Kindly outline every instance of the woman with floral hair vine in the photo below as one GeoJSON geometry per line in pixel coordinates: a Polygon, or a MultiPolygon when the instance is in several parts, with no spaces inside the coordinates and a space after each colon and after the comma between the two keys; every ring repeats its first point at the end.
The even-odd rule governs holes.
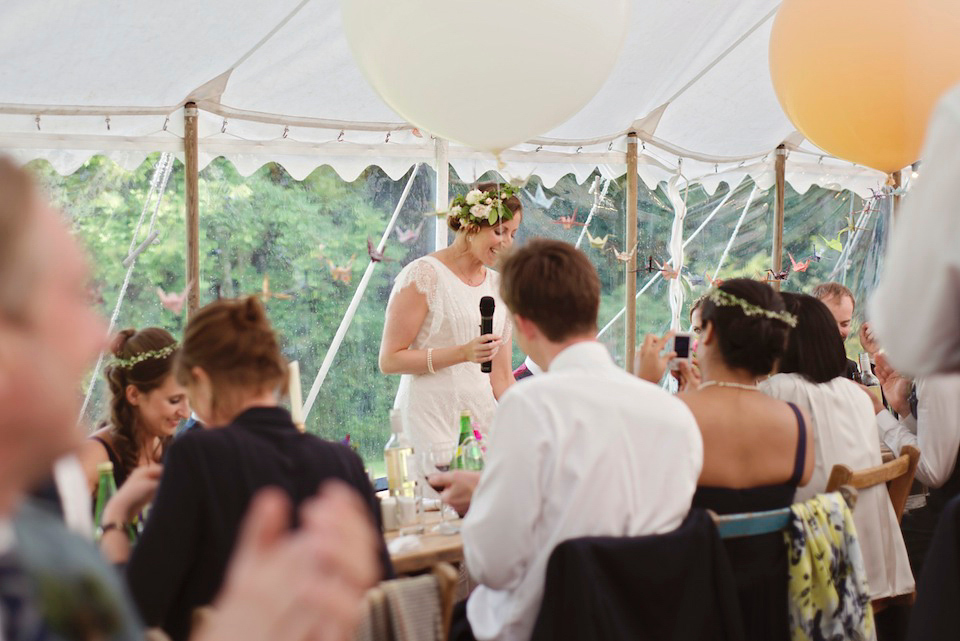
{"type": "MultiPolygon", "coordinates": [[[[701,328],[698,351],[702,380],[696,390],[682,392],[678,397],[688,405],[697,420],[704,443],[703,467],[692,505],[723,514],[755,512],[789,507],[793,502],[797,487],[808,483],[814,468],[813,441],[809,417],[796,405],[771,398],[758,389],[757,380],[770,375],[785,352],[789,330],[797,324],[796,317],[787,312],[781,296],[769,286],[749,279],[732,279],[709,291],[700,307],[701,328]]],[[[782,533],[724,541],[733,566],[746,640],[778,641],[791,638],[787,615],[787,555],[782,533]]]]}
{"type": "Polygon", "coordinates": [[[97,468],[101,463],[112,462],[116,484],[119,488],[137,468],[159,463],[180,422],[191,415],[185,389],[173,376],[173,364],[179,347],[173,336],[163,328],[150,327],[141,330],[125,329],[117,335],[111,347],[113,359],[104,370],[110,393],[109,419],[84,442],[79,454],[91,491],[95,491],[98,480],[97,468]]]}
{"type": "Polygon", "coordinates": [[[511,330],[507,310],[499,297],[499,275],[492,270],[500,254],[512,245],[522,220],[522,206],[511,185],[486,182],[454,200],[446,221],[457,236],[450,246],[411,262],[398,274],[388,304],[379,360],[382,373],[403,375],[394,406],[401,410],[405,430],[416,448],[426,448],[435,443],[456,441],[458,412],[468,409],[482,434],[490,427],[496,401],[514,381],[511,364],[511,330]],[[492,297],[496,302],[492,334],[479,336],[479,302],[484,295],[492,297]],[[490,375],[481,372],[480,363],[493,362],[490,375]]]}

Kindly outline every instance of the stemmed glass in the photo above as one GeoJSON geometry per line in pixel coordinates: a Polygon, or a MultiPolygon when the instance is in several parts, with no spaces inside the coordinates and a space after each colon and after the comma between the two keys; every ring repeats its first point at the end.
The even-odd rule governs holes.
{"type": "MultiPolygon", "coordinates": [[[[453,442],[434,443],[426,450],[425,457],[424,473],[426,477],[435,472],[444,473],[450,470],[457,448],[457,444],[453,442]]],[[[441,522],[434,530],[438,533],[446,535],[451,535],[459,532],[459,527],[447,521],[447,509],[441,500],[440,508],[441,522]]],[[[433,487],[439,493],[440,489],[433,487]]]]}

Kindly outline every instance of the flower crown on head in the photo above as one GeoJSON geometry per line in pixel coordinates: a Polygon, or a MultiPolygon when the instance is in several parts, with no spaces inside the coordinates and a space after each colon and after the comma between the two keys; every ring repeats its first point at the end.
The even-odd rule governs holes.
{"type": "Polygon", "coordinates": [[[719,307],[739,307],[746,316],[763,316],[770,319],[780,321],[792,328],[796,328],[798,320],[796,316],[787,312],[776,312],[750,303],[719,288],[714,288],[703,297],[712,302],[719,307]]]}
{"type": "Polygon", "coordinates": [[[166,358],[176,351],[179,346],[176,342],[162,348],[138,354],[127,359],[114,359],[111,365],[124,369],[128,369],[142,362],[153,359],[162,359],[166,358]]]}
{"type": "Polygon", "coordinates": [[[454,198],[448,212],[440,212],[440,215],[447,215],[452,216],[460,220],[461,226],[467,229],[479,229],[482,223],[493,225],[499,222],[509,221],[514,217],[514,213],[506,206],[505,201],[516,195],[517,189],[509,184],[503,183],[488,191],[473,189],[466,194],[454,198]]]}

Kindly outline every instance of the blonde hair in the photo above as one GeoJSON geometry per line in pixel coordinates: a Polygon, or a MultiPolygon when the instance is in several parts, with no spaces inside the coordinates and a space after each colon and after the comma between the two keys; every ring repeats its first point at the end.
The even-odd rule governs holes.
{"type": "Polygon", "coordinates": [[[856,300],[852,291],[848,288],[840,283],[834,282],[828,282],[817,285],[813,290],[811,295],[821,301],[832,298],[836,298],[839,302],[844,297],[849,297],[853,303],[855,310],[856,306],[856,300]]]}

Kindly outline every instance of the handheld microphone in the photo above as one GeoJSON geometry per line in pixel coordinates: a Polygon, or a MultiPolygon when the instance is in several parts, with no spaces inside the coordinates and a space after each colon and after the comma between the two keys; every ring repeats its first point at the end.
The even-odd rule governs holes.
{"type": "MultiPolygon", "coordinates": [[[[489,296],[485,296],[480,299],[479,308],[481,317],[480,330],[480,335],[493,334],[493,320],[495,305],[494,297],[489,296]]],[[[481,363],[481,373],[490,373],[492,370],[492,361],[481,363]]]]}

